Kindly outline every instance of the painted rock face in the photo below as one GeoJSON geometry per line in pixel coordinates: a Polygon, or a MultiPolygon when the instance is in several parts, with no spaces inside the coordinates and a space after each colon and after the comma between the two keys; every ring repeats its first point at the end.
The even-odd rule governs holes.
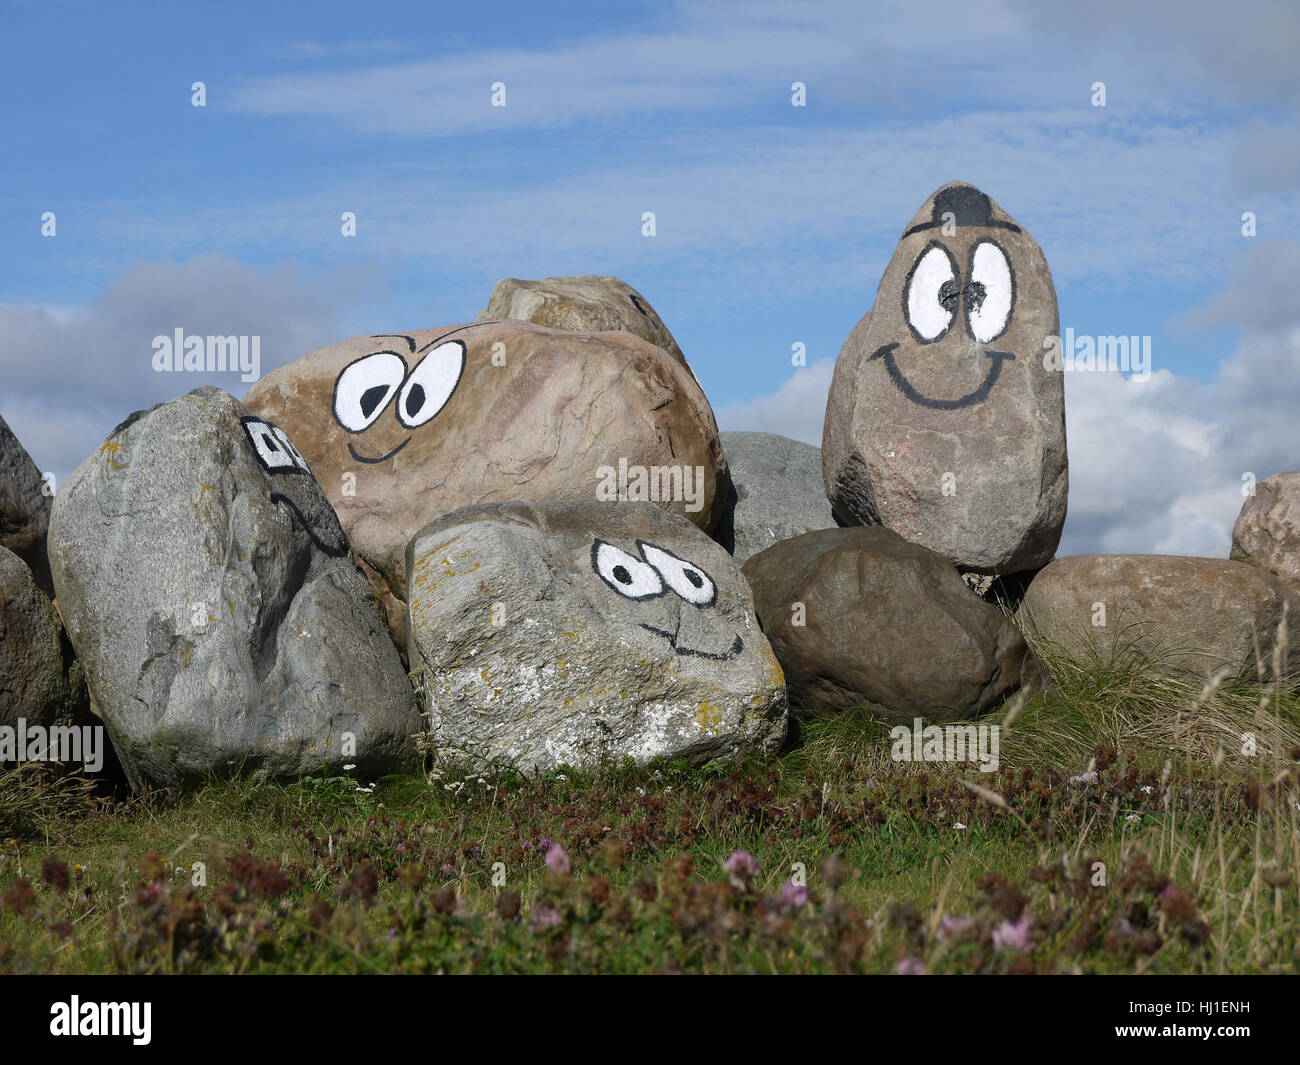
{"type": "Polygon", "coordinates": [[[973,186],[951,183],[936,191],[909,224],[881,281],[875,305],[853,330],[840,353],[830,390],[823,438],[823,472],[828,495],[839,518],[850,524],[882,524],[905,538],[939,552],[961,569],[1007,573],[1040,567],[1052,559],[1066,515],[1067,471],[1062,373],[1044,367],[1045,342],[1059,333],[1057,306],[1050,272],[1038,244],[995,203],[973,186]]]}
{"type": "Polygon", "coordinates": [[[774,751],[786,733],[784,676],[756,620],[749,588],[724,550],[689,523],[650,504],[579,501],[468,507],[433,523],[412,539],[408,553],[411,670],[429,714],[437,749],[481,764],[507,764],[528,771],[632,758],[641,763],[659,755],[701,761],[748,747],[774,751]]]}
{"type": "Polygon", "coordinates": [[[624,488],[627,498],[653,501],[708,531],[715,524],[725,504],[729,482],[712,410],[689,371],[659,348],[624,332],[583,334],[553,330],[518,321],[499,321],[402,334],[359,337],[315,352],[265,377],[246,396],[249,409],[283,427],[310,463],[360,557],[379,574],[393,621],[405,589],[405,548],[410,537],[435,518],[466,505],[509,500],[601,499],[624,488]]]}
{"type": "Polygon", "coordinates": [[[301,456],[278,427],[255,416],[220,389],[206,387],[130,417],[66,481],[55,498],[49,531],[50,557],[59,606],[92,694],[133,786],[181,784],[218,772],[268,777],[293,776],[353,761],[361,773],[390,771],[401,765],[420,718],[413,693],[366,581],[357,572],[336,516],[301,456]]]}

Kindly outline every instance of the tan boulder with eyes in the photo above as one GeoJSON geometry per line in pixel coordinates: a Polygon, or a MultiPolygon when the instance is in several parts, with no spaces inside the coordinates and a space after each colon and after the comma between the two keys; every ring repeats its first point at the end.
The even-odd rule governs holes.
{"type": "Polygon", "coordinates": [[[511,320],[354,338],[314,352],[264,377],[244,400],[250,409],[285,429],[310,464],[386,604],[394,634],[404,640],[405,553],[408,539],[431,520],[465,505],[512,500],[596,499],[623,486],[632,500],[644,489],[658,504],[708,532],[718,523],[730,481],[710,405],[687,368],[660,348],[626,332],[574,333],[511,320]]]}
{"type": "Polygon", "coordinates": [[[875,305],[852,331],[839,356],[828,397],[822,456],[824,483],[835,514],[846,524],[883,525],[908,540],[942,554],[961,569],[1006,574],[1041,567],[1052,559],[1064,525],[1068,481],[1062,372],[1044,363],[1060,330],[1051,273],[1039,245],[1001,207],[973,186],[952,182],[935,191],[909,223],[880,282],[875,305]]]}

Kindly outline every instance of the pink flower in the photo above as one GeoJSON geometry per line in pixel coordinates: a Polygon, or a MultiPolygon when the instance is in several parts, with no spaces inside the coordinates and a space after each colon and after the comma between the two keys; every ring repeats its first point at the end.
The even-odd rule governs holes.
{"type": "Polygon", "coordinates": [[[1098,776],[1096,769],[1088,769],[1085,773],[1069,778],[1068,783],[1075,784],[1097,782],[1098,776]]]}
{"type": "Polygon", "coordinates": [[[797,910],[808,902],[808,894],[806,886],[796,884],[792,881],[787,881],[782,885],[780,897],[783,904],[797,910]]]}
{"type": "Polygon", "coordinates": [[[1022,916],[1017,922],[1004,921],[993,931],[992,940],[995,949],[1007,949],[1027,953],[1032,950],[1034,945],[1029,935],[1029,922],[1027,916],[1022,916]]]}
{"type": "Polygon", "coordinates": [[[561,923],[561,914],[550,902],[544,902],[533,909],[530,921],[530,929],[534,931],[555,928],[561,923]]]}
{"type": "Polygon", "coordinates": [[[748,852],[741,850],[735,850],[723,864],[730,884],[739,891],[746,891],[753,880],[759,872],[759,867],[755,858],[748,852]]]}
{"type": "Polygon", "coordinates": [[[563,847],[557,843],[553,843],[547,852],[545,858],[546,866],[555,874],[563,875],[570,873],[570,861],[563,847]]]}
{"type": "Polygon", "coordinates": [[[924,964],[920,959],[913,957],[907,957],[900,960],[896,966],[896,974],[901,975],[926,975],[927,971],[924,964]]]}
{"type": "Polygon", "coordinates": [[[936,931],[936,937],[941,943],[961,935],[973,925],[973,919],[969,917],[954,916],[945,914],[942,918],[936,931]]]}

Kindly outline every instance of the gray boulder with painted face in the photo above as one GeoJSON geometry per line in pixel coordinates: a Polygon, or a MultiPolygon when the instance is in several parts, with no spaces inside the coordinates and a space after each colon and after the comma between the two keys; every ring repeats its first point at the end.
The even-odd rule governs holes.
{"type": "Polygon", "coordinates": [[[1062,372],[1044,364],[1060,329],[1051,274],[1039,245],[1002,208],[974,187],[954,182],[937,189],[909,224],[881,280],[874,306],[852,331],[837,361],[828,399],[822,450],[825,489],[837,516],[846,524],[880,524],[943,555],[962,570],[1003,574],[1039,568],[1052,559],[1065,521],[1068,480],[1062,372]]]}
{"type": "Polygon", "coordinates": [[[719,434],[735,489],[734,506],[725,517],[715,538],[730,549],[737,565],[779,541],[815,530],[835,527],[836,521],[825,497],[821,476],[821,454],[819,448],[772,433],[731,431],[719,434]]]}
{"type": "Polygon", "coordinates": [[[644,296],[616,276],[572,275],[533,281],[509,278],[497,281],[485,310],[478,317],[479,322],[506,319],[519,319],[549,328],[576,332],[625,331],[642,338],[665,351],[689,370],[685,357],[666,325],[644,296]]]}
{"type": "Polygon", "coordinates": [[[28,566],[12,552],[0,546],[0,725],[15,727],[20,718],[32,725],[68,724],[85,713],[85,686],[79,666],[72,654],[55,607],[38,586],[28,566]]]}
{"type": "Polygon", "coordinates": [[[408,546],[409,659],[413,678],[430,716],[431,735],[440,754],[467,760],[478,766],[507,765],[529,772],[631,759],[639,763],[661,756],[700,762],[746,749],[774,752],[786,734],[786,701],[783,674],[756,620],[749,588],[724,550],[685,520],[647,503],[575,501],[489,504],[466,507],[424,527],[408,546]]]}
{"type": "Polygon", "coordinates": [[[96,704],[133,785],[184,783],[210,774],[243,773],[263,778],[291,776],[351,762],[365,775],[398,767],[418,726],[418,708],[369,586],[353,564],[346,538],[326,497],[288,437],[219,389],[208,387],[130,417],[71,476],[57,495],[50,527],[50,557],[61,610],[96,704]]]}
{"type": "Polygon", "coordinates": [[[0,546],[14,553],[29,566],[38,586],[50,596],[53,590],[46,553],[46,540],[51,502],[41,473],[31,457],[9,428],[4,419],[0,417],[0,546]]]}

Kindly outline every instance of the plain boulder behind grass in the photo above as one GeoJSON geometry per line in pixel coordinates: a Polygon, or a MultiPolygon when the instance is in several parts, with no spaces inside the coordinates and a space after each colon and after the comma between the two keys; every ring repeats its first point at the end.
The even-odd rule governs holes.
{"type": "Polygon", "coordinates": [[[68,724],[85,706],[85,683],[64,633],[59,616],[50,600],[37,585],[28,566],[12,552],[0,546],[0,725],[16,727],[20,717],[30,725],[68,724]]]}
{"type": "Polygon", "coordinates": [[[1300,632],[1300,592],[1266,571],[1237,561],[1178,556],[1140,555],[1081,555],[1058,558],[1034,576],[1016,615],[1022,628],[1080,663],[1139,663],[1154,675],[1190,677],[1202,680],[1224,668],[1235,674],[1257,675],[1259,662],[1270,675],[1274,644],[1285,607],[1288,613],[1288,658],[1292,673],[1300,664],[1296,637],[1300,632]]]}
{"type": "Polygon", "coordinates": [[[509,278],[496,282],[486,309],[477,317],[479,321],[518,319],[549,328],[578,332],[627,331],[664,350],[689,370],[685,357],[665,324],[644,296],[616,276],[572,275],[531,281],[509,278]]]}
{"type": "Polygon", "coordinates": [[[438,752],[482,766],[508,765],[529,773],[561,766],[588,767],[629,758],[641,764],[658,756],[700,762],[748,749],[774,752],[786,734],[786,697],[782,672],[754,616],[750,590],[726,552],[687,521],[647,503],[578,501],[479,505],[455,512],[421,530],[408,549],[411,670],[430,716],[431,735],[438,752]]]}
{"type": "Polygon", "coordinates": [[[0,417],[0,546],[14,553],[28,565],[38,586],[49,596],[54,595],[47,557],[46,542],[51,500],[41,473],[28,453],[9,428],[4,419],[0,417]]]}
{"type": "Polygon", "coordinates": [[[976,597],[947,559],[877,526],[820,530],[780,542],[749,559],[742,569],[753,590],[760,621],[785,672],[793,711],[803,717],[864,706],[883,720],[910,724],[916,716],[932,722],[962,719],[993,709],[1025,683],[1046,679],[1022,636],[996,608],[976,597]]]}
{"type": "Polygon", "coordinates": [[[219,389],[208,387],[130,417],[73,473],[57,495],[50,527],[50,556],[61,609],[92,693],[133,786],[178,784],[216,773],[241,772],[261,778],[292,776],[352,762],[366,776],[397,768],[419,723],[415,697],[382,622],[377,602],[353,562],[337,517],[289,438],[219,389]]]}
{"type": "Polygon", "coordinates": [[[1300,585],[1300,472],[1278,473],[1257,483],[1253,496],[1247,498],[1234,525],[1230,558],[1256,566],[1273,573],[1294,585],[1300,585]]]}
{"type": "Polygon", "coordinates": [[[720,526],[717,540],[730,550],[738,565],[778,541],[811,531],[837,526],[822,484],[820,449],[773,433],[732,431],[719,434],[736,491],[734,508],[720,526]]]}

